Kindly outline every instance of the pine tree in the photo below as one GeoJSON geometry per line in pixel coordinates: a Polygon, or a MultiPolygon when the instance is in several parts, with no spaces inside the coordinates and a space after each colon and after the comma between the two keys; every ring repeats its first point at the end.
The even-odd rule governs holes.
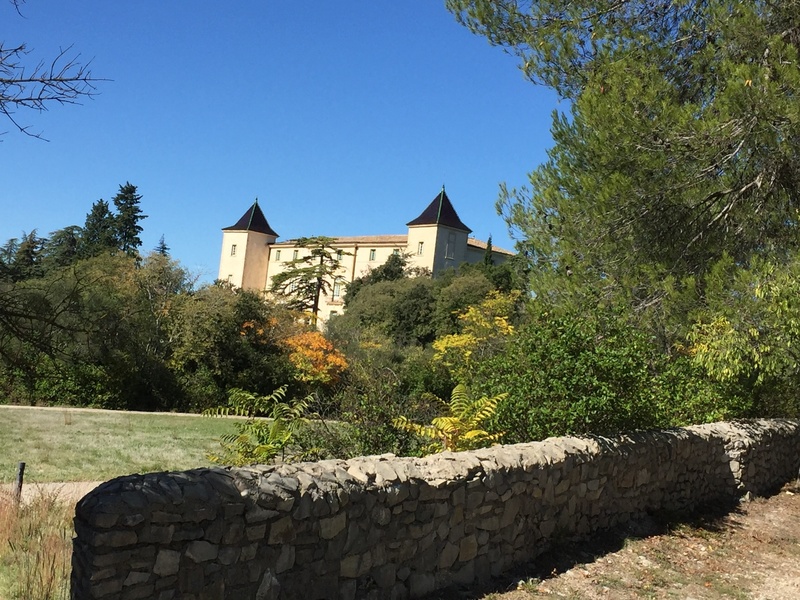
{"type": "Polygon", "coordinates": [[[492,242],[492,236],[490,235],[487,241],[486,249],[485,249],[483,257],[483,265],[486,267],[492,267],[494,264],[492,242]]]}
{"type": "Polygon", "coordinates": [[[73,225],[55,231],[50,234],[49,238],[45,240],[43,251],[43,263],[46,270],[67,266],[74,263],[78,258],[80,249],[82,234],[82,228],[73,225]]]}
{"type": "Polygon", "coordinates": [[[91,211],[87,214],[83,230],[80,247],[80,257],[89,257],[113,250],[118,247],[116,229],[116,220],[109,208],[109,204],[104,200],[100,199],[92,205],[91,211]]]}
{"type": "Polygon", "coordinates": [[[137,187],[128,182],[120,186],[119,193],[112,199],[117,211],[115,219],[117,243],[120,250],[130,256],[135,257],[142,242],[139,235],[144,229],[137,223],[148,216],[141,213],[140,205],[141,195],[137,193],[137,187]]]}
{"type": "Polygon", "coordinates": [[[43,274],[42,260],[43,256],[43,247],[46,240],[38,236],[35,229],[29,233],[23,233],[21,238],[10,238],[0,249],[0,281],[13,282],[39,277],[43,274]]]}
{"type": "Polygon", "coordinates": [[[13,265],[19,244],[18,238],[9,238],[6,242],[0,249],[0,281],[12,282],[13,278],[13,265]]]}
{"type": "Polygon", "coordinates": [[[169,255],[170,248],[165,242],[165,236],[162,234],[159,240],[159,242],[154,251],[161,256],[168,257],[169,255]]]}
{"type": "Polygon", "coordinates": [[[43,274],[42,261],[42,251],[45,240],[37,235],[36,229],[27,234],[23,233],[22,237],[17,248],[12,266],[13,278],[16,281],[20,281],[39,277],[43,274]]]}
{"type": "Polygon", "coordinates": [[[542,298],[570,291],[603,296],[620,289],[633,296],[640,307],[654,300],[653,281],[703,273],[725,251],[741,264],[754,254],[780,256],[799,244],[798,221],[800,178],[800,120],[796,93],[800,86],[800,0],[737,2],[725,0],[634,0],[601,7],[595,0],[543,0],[535,3],[506,0],[447,0],[447,5],[462,23],[520,57],[523,70],[531,80],[548,85],[569,102],[569,114],[555,114],[549,160],[530,174],[530,187],[520,190],[502,189],[498,205],[510,226],[521,234],[523,247],[533,262],[534,291],[542,298]]]}

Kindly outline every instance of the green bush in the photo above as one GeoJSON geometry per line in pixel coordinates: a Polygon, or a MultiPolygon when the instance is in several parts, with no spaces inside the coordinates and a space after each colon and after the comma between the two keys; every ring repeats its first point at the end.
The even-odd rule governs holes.
{"type": "Polygon", "coordinates": [[[217,454],[209,454],[208,459],[215,463],[238,466],[250,464],[268,464],[279,455],[285,460],[296,433],[307,421],[307,411],[310,399],[292,399],[285,402],[287,386],[282,386],[269,395],[260,396],[241,389],[229,390],[228,404],[204,411],[204,416],[226,416],[233,415],[247,418],[235,423],[236,432],[223,435],[220,439],[221,451],[217,454]]]}
{"type": "Polygon", "coordinates": [[[351,342],[348,346],[348,360],[350,367],[332,398],[332,404],[337,408],[334,417],[348,426],[327,442],[321,438],[318,445],[329,447],[327,455],[342,457],[385,453],[390,452],[401,455],[416,453],[419,440],[406,432],[398,431],[392,424],[393,419],[402,415],[421,421],[429,421],[439,413],[437,396],[448,395],[453,386],[445,369],[431,360],[431,351],[415,347],[397,347],[384,338],[377,336],[358,344],[351,342]],[[342,436],[348,439],[342,442],[342,436]]]}
{"type": "Polygon", "coordinates": [[[656,392],[653,388],[653,380],[662,360],[646,335],[627,324],[622,316],[608,312],[555,315],[542,311],[518,331],[504,351],[478,364],[471,382],[477,393],[490,395],[507,392],[509,397],[498,406],[492,429],[505,432],[504,442],[514,443],[540,439],[555,435],[611,432],[666,424],[656,392]]]}
{"type": "Polygon", "coordinates": [[[678,355],[671,358],[653,381],[653,391],[660,405],[660,411],[666,423],[673,426],[683,426],[754,416],[754,396],[734,384],[724,384],[711,380],[703,369],[696,365],[689,356],[678,355]]]}

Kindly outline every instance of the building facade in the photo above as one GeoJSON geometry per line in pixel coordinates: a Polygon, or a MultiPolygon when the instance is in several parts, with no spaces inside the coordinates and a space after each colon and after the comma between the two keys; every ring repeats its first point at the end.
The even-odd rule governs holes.
{"type": "MultiPolygon", "coordinates": [[[[331,295],[321,297],[318,317],[323,323],[333,314],[341,313],[343,309],[343,298],[347,284],[385,262],[393,254],[406,254],[409,258],[409,266],[428,269],[433,276],[449,268],[455,268],[464,263],[477,263],[484,259],[487,243],[470,236],[471,230],[459,218],[443,187],[441,191],[418,217],[407,223],[408,234],[341,237],[333,238],[332,247],[338,251],[340,267],[331,284],[331,295]]],[[[271,227],[256,201],[233,226],[224,228],[218,279],[228,282],[238,288],[263,291],[270,290],[273,276],[285,270],[289,263],[306,255],[308,249],[298,246],[295,240],[278,241],[278,235],[271,227]]],[[[502,249],[492,247],[492,258],[496,265],[506,260],[514,253],[502,249]]]]}

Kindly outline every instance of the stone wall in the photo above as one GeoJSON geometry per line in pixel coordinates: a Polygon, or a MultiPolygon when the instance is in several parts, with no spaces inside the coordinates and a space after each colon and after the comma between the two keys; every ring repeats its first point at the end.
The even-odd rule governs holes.
{"type": "Polygon", "coordinates": [[[71,597],[82,599],[138,598],[229,599],[417,598],[440,588],[483,580],[542,554],[555,537],[591,534],[648,513],[689,509],[704,504],[734,499],[746,493],[763,494],[797,475],[800,464],[800,421],[766,420],[742,423],[724,423],[611,437],[561,438],[465,453],[445,453],[421,459],[384,456],[236,469],[199,469],[185,472],[132,475],[107,482],[81,500],[76,508],[71,597]]]}

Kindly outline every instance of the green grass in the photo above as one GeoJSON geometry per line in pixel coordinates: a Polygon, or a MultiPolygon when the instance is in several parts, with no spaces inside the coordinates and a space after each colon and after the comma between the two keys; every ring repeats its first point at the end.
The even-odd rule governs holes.
{"type": "MultiPolygon", "coordinates": [[[[205,454],[218,449],[218,437],[235,430],[233,419],[167,414],[152,414],[91,410],[0,406],[0,484],[14,481],[19,460],[26,463],[25,484],[35,483],[108,480],[120,475],[169,470],[181,470],[210,465],[205,454]]],[[[62,501],[54,492],[40,492],[30,501],[17,508],[8,495],[0,493],[0,600],[67,600],[74,503],[62,501]]]]}
{"type": "Polygon", "coordinates": [[[169,414],[149,414],[128,412],[0,406],[0,483],[9,483],[15,479],[18,462],[26,462],[25,482],[34,483],[80,481],[103,481],[122,475],[170,470],[181,470],[210,465],[205,454],[219,448],[217,441],[221,434],[234,432],[234,421],[227,419],[169,414]]]}

